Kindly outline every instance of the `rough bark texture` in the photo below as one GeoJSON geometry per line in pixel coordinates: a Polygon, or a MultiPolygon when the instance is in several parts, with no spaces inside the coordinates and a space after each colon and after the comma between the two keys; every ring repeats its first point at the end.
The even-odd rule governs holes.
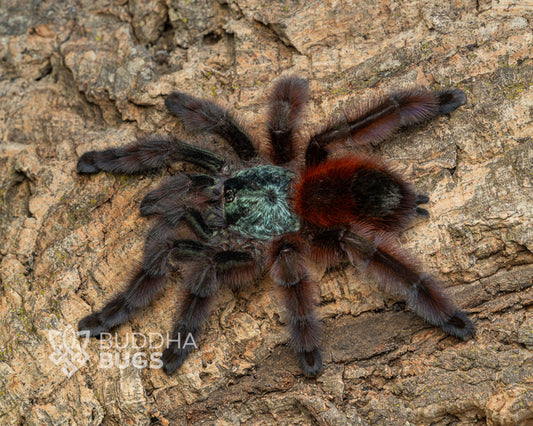
{"type": "MultiPolygon", "coordinates": [[[[532,124],[533,109],[532,16],[528,1],[372,1],[300,0],[282,1],[240,0],[4,1],[0,2],[0,399],[0,424],[232,424],[242,422],[268,424],[530,424],[533,420],[533,331],[532,124]],[[223,289],[197,349],[175,376],[168,377],[159,369],[99,369],[100,344],[92,339],[85,350],[90,358],[69,378],[50,358],[49,330],[63,331],[102,304],[124,284],[141,253],[148,222],[139,215],[140,200],[166,173],[139,178],[107,175],[84,177],[75,174],[76,159],[85,151],[125,143],[142,134],[184,132],[163,106],[163,97],[176,89],[231,105],[259,136],[269,86],[279,74],[298,74],[309,78],[313,96],[305,117],[307,132],[350,101],[395,88],[415,85],[463,88],[469,102],[459,110],[413,132],[403,132],[376,150],[431,198],[429,219],[416,221],[401,237],[401,244],[424,262],[427,270],[442,278],[457,302],[474,318],[477,333],[474,339],[463,343],[428,325],[351,268],[315,274],[320,281],[320,315],[324,324],[324,371],[317,379],[304,379],[287,344],[286,316],[269,281],[237,292],[223,289]]],[[[180,284],[177,276],[162,296],[118,331],[118,337],[170,331],[180,284]]],[[[215,145],[221,142],[186,133],[189,140],[215,145]]],[[[75,339],[71,341],[73,353],[80,352],[75,339]]],[[[118,350],[123,355],[133,352],[130,347],[118,350]]]]}

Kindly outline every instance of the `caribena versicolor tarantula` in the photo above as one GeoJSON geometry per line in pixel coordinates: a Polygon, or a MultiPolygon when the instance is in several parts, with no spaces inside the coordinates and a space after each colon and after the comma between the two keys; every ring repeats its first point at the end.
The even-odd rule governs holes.
{"type": "MultiPolygon", "coordinates": [[[[322,369],[322,357],[319,349],[320,325],[314,313],[315,285],[310,276],[309,265],[311,261],[330,267],[346,261],[360,266],[393,293],[405,299],[408,307],[428,322],[459,338],[468,339],[473,333],[472,323],[443,292],[434,278],[422,272],[416,262],[395,245],[395,237],[417,215],[427,216],[429,212],[417,205],[429,202],[428,197],[419,194],[396,173],[361,149],[386,139],[398,129],[427,121],[441,114],[448,114],[466,102],[465,94],[459,89],[436,92],[420,89],[395,92],[358,107],[353,106],[310,137],[304,138],[299,130],[300,116],[308,97],[308,81],[295,77],[285,77],[276,83],[269,98],[267,150],[262,155],[247,132],[227,110],[210,101],[175,92],[166,98],[166,107],[190,129],[213,134],[227,141],[239,157],[239,165],[233,165],[217,154],[170,137],[158,136],[146,138],[124,147],[88,152],[82,155],[77,166],[78,173],[89,174],[100,172],[135,174],[161,169],[176,161],[185,161],[205,170],[203,174],[179,173],[146,195],[141,204],[141,214],[158,219],[146,238],[143,263],[126,288],[100,310],[85,317],[79,322],[79,329],[97,336],[126,321],[140,308],[147,306],[164,287],[171,260],[179,262],[185,291],[173,331],[173,340],[190,333],[196,339],[213,303],[216,292],[222,285],[234,289],[250,283],[266,272],[280,288],[288,314],[290,341],[305,375],[314,376],[322,369]],[[358,151],[338,156],[342,143],[347,141],[358,151]],[[180,237],[178,230],[187,227],[192,238],[180,237]]],[[[163,368],[168,375],[182,365],[193,346],[173,343],[162,352],[163,368]]]]}

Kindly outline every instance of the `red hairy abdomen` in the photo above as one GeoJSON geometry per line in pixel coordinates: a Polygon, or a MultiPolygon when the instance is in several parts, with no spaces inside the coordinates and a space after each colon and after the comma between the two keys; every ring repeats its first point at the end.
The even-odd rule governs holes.
{"type": "Polygon", "coordinates": [[[350,157],[329,160],[313,167],[307,168],[296,185],[293,199],[295,212],[308,223],[323,228],[333,228],[343,226],[348,226],[356,222],[367,225],[372,228],[390,231],[401,229],[415,216],[416,195],[412,188],[396,174],[374,159],[362,157],[350,157]],[[371,189],[364,189],[361,196],[360,188],[368,184],[369,180],[375,179],[376,174],[387,183],[383,188],[377,183],[372,182],[371,189]],[[390,209],[374,207],[381,205],[383,201],[389,202],[390,209]],[[390,195],[391,187],[395,193],[394,197],[390,195]],[[368,198],[361,198],[367,195],[364,191],[368,192],[368,198]]]}

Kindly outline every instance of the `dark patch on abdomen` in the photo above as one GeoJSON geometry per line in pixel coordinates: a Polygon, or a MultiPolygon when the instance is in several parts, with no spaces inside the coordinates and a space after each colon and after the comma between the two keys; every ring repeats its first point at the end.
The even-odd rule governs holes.
{"type": "Polygon", "coordinates": [[[365,169],[361,169],[354,174],[351,180],[350,189],[350,193],[355,203],[357,212],[365,216],[378,217],[384,217],[394,212],[399,206],[401,202],[402,196],[400,187],[391,176],[379,170],[365,169]]]}

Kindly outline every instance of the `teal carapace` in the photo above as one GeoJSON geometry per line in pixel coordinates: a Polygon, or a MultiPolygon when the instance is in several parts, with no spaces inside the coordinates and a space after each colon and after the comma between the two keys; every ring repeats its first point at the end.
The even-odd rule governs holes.
{"type": "Polygon", "coordinates": [[[237,172],[224,183],[224,217],[229,227],[240,234],[260,239],[269,239],[287,233],[299,231],[299,219],[291,208],[289,199],[294,173],[281,167],[267,165],[242,170],[237,172]]]}

